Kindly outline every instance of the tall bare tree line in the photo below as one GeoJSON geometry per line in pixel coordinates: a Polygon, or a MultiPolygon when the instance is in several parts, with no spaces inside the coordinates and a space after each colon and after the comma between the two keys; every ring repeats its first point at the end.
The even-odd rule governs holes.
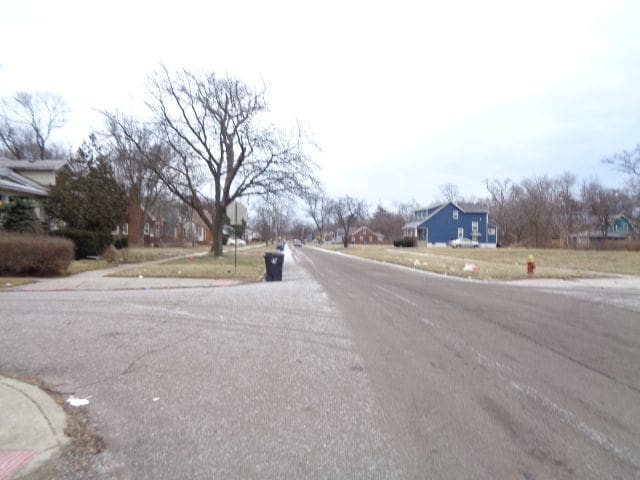
{"type": "Polygon", "coordinates": [[[489,193],[490,219],[499,226],[499,242],[504,245],[523,245],[537,247],[560,246],[571,246],[571,234],[589,231],[598,231],[605,239],[608,234],[608,229],[614,215],[622,214],[632,219],[637,213],[633,198],[625,191],[605,187],[596,180],[585,181],[579,185],[574,175],[566,173],[556,178],[545,176],[526,178],[517,183],[510,180],[486,180],[486,187],[489,193]]]}

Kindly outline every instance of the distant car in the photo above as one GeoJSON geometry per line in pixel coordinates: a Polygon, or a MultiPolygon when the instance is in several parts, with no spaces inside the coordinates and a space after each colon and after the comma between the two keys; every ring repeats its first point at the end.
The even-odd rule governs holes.
{"type": "Polygon", "coordinates": [[[303,245],[303,244],[299,239],[295,239],[294,242],[293,241],[295,247],[302,247],[303,245]]]}
{"type": "Polygon", "coordinates": [[[450,241],[448,246],[455,248],[478,248],[479,246],[479,242],[466,238],[459,238],[450,241]]]}
{"type": "Polygon", "coordinates": [[[227,245],[235,246],[233,245],[242,246],[246,246],[246,241],[240,238],[237,239],[229,238],[227,245]]]}

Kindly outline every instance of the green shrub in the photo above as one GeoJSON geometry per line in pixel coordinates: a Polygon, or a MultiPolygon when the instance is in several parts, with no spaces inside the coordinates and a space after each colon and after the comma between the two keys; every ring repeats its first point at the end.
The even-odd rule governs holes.
{"type": "Polygon", "coordinates": [[[89,256],[100,256],[104,251],[113,241],[111,233],[69,229],[62,229],[51,232],[56,236],[67,238],[73,242],[75,246],[75,259],[83,259],[89,256]]]}
{"type": "Polygon", "coordinates": [[[0,213],[2,216],[2,225],[5,230],[14,232],[39,233],[41,229],[40,222],[34,210],[35,206],[31,200],[18,198],[12,201],[0,209],[0,213]]]}
{"type": "Polygon", "coordinates": [[[74,256],[74,246],[71,241],[61,238],[54,238],[42,235],[7,233],[1,233],[0,238],[0,275],[13,276],[31,275],[36,276],[47,276],[64,275],[74,256]]]}

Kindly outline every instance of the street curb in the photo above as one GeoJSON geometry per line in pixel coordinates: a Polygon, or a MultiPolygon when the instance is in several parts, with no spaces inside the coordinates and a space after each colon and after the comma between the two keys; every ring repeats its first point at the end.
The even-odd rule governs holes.
{"type": "Polygon", "coordinates": [[[67,418],[63,408],[43,390],[33,385],[5,377],[0,376],[0,404],[4,405],[0,412],[0,424],[3,428],[0,433],[0,480],[22,477],[38,469],[45,463],[59,454],[61,450],[70,440],[65,433],[67,418]]]}

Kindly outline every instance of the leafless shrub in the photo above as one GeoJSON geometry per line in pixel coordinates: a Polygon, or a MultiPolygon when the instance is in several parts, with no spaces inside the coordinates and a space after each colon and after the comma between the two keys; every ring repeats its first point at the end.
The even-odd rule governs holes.
{"type": "Polygon", "coordinates": [[[74,243],[67,239],[36,235],[22,234],[0,234],[0,275],[12,275],[51,276],[64,275],[74,256],[74,243]]]}

